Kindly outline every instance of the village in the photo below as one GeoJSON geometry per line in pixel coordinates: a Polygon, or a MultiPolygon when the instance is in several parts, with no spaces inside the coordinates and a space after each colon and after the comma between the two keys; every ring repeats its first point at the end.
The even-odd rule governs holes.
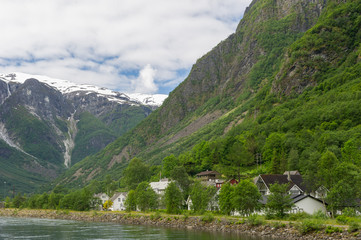
{"type": "MultiPolygon", "coordinates": [[[[311,191],[298,171],[287,171],[282,174],[263,174],[259,175],[253,179],[253,183],[257,188],[260,194],[261,198],[258,200],[261,207],[256,213],[261,214],[266,214],[262,209],[268,203],[268,198],[271,194],[271,188],[272,184],[287,185],[287,193],[292,205],[288,213],[298,213],[303,212],[311,215],[317,212],[321,212],[325,214],[331,214],[327,209],[327,204],[326,200],[328,189],[322,186],[321,186],[315,191],[311,191]]],[[[219,196],[223,185],[228,184],[232,186],[238,185],[239,181],[233,178],[228,180],[224,179],[220,173],[216,171],[210,171],[206,170],[195,175],[197,179],[203,186],[214,188],[215,192],[208,202],[207,211],[220,211],[219,200],[219,196]]],[[[116,192],[111,196],[109,196],[105,193],[98,193],[93,196],[99,200],[98,210],[121,211],[127,210],[126,206],[127,192],[116,192]]],[[[162,204],[161,202],[167,188],[172,181],[167,178],[163,178],[156,182],[150,182],[149,185],[158,197],[158,208],[162,208],[162,204]]],[[[193,209],[192,197],[189,195],[183,203],[189,211],[193,209]]],[[[231,214],[236,216],[241,214],[234,210],[231,214]]]]}

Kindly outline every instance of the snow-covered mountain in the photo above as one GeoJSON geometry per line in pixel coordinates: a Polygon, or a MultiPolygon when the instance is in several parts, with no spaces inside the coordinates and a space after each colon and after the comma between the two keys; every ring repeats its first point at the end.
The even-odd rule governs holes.
{"type": "Polygon", "coordinates": [[[117,102],[122,104],[126,102],[131,102],[134,104],[141,104],[150,106],[154,108],[159,107],[168,96],[164,94],[155,94],[129,93],[123,93],[115,91],[105,88],[87,84],[77,84],[67,80],[58,79],[45,76],[41,75],[34,75],[23,73],[17,72],[7,74],[0,74],[0,80],[7,82],[13,82],[24,83],[28,79],[34,78],[41,82],[45,83],[50,86],[60,91],[61,93],[66,94],[76,92],[82,92],[86,94],[95,93],[99,96],[105,97],[110,101],[117,102]]]}
{"type": "Polygon", "coordinates": [[[50,77],[20,73],[12,73],[10,74],[0,74],[0,181],[5,172],[7,177],[2,179],[16,188],[25,191],[30,191],[35,187],[56,177],[65,170],[88,156],[96,153],[137,125],[162,103],[167,95],[126,94],[95,86],[83,84],[76,84],[66,80],[55,79],[50,77]],[[36,183],[32,182],[36,178],[36,183]]]}

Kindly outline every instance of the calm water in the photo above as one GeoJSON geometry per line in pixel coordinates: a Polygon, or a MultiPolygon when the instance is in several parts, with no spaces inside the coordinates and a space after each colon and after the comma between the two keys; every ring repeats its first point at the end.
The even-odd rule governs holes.
{"type": "Polygon", "coordinates": [[[196,240],[223,239],[229,240],[233,239],[250,240],[269,240],[266,238],[260,238],[248,237],[237,235],[224,234],[204,232],[199,232],[188,230],[178,230],[172,229],[140,226],[128,225],[122,225],[107,223],[91,223],[62,220],[34,219],[12,218],[4,218],[0,217],[0,239],[41,239],[98,239],[96,240],[105,239],[192,239],[196,240]]]}

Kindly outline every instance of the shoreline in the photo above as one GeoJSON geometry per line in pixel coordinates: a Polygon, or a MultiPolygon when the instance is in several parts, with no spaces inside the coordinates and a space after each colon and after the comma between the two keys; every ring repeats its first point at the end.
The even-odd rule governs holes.
{"type": "Polygon", "coordinates": [[[310,233],[302,236],[296,229],[294,224],[290,223],[283,227],[273,227],[269,224],[265,224],[257,226],[252,226],[241,221],[241,219],[223,218],[215,217],[213,221],[208,221],[199,216],[192,216],[186,217],[183,215],[162,215],[155,213],[150,214],[134,212],[130,213],[120,212],[109,212],[97,211],[81,212],[62,210],[44,210],[22,209],[0,209],[0,216],[5,217],[33,218],[56,219],[92,222],[106,222],[120,224],[153,226],[158,227],[165,227],[181,229],[194,230],[240,234],[278,239],[300,239],[304,240],[315,239],[361,239],[361,234],[357,235],[347,232],[327,234],[323,231],[310,233]]]}

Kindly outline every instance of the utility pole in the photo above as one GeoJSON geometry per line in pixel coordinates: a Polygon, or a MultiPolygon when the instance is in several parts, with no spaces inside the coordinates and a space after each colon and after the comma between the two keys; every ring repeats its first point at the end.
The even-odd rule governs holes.
{"type": "Polygon", "coordinates": [[[4,181],[4,203],[5,201],[6,196],[5,198],[6,191],[6,181],[4,181]]]}

